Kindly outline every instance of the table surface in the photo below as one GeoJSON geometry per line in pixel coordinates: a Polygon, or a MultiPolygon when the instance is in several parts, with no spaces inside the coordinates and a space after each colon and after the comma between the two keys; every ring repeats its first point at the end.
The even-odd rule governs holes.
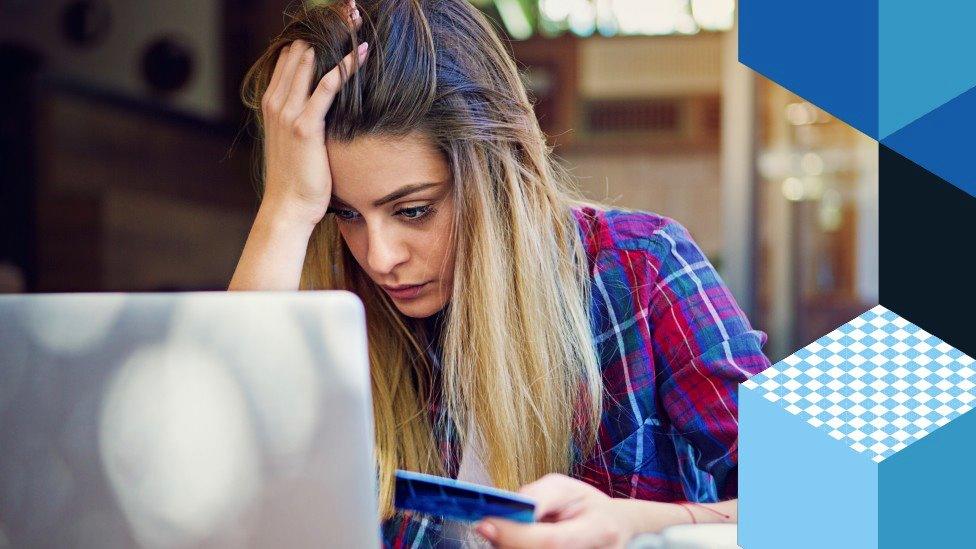
{"type": "Polygon", "coordinates": [[[665,530],[662,534],[645,534],[637,536],[628,543],[627,549],[669,549],[676,547],[683,549],[708,549],[713,546],[730,547],[737,547],[737,529],[735,525],[685,525],[665,530]],[[710,534],[707,536],[699,536],[699,534],[710,534]],[[707,541],[703,539],[694,539],[692,538],[707,538],[707,541]],[[672,540],[672,544],[667,543],[672,540]]]}

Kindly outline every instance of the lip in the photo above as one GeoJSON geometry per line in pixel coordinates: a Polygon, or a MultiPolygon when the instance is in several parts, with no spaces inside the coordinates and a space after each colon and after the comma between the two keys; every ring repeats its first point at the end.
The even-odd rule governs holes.
{"type": "Polygon", "coordinates": [[[385,292],[393,298],[400,300],[407,300],[416,298],[429,283],[425,282],[417,285],[409,285],[391,286],[381,285],[385,292]]]}

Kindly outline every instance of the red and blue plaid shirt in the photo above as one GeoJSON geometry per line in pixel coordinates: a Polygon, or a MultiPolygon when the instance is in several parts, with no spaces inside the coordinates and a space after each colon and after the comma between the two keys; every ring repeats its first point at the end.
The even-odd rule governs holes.
{"type": "MultiPolygon", "coordinates": [[[[603,413],[595,452],[577,461],[571,474],[612,496],[660,501],[712,501],[737,497],[737,385],[771,364],[761,350],[767,335],[753,328],[709,261],[684,228],[671,219],[644,212],[605,211],[586,208],[575,211],[590,263],[593,332],[604,384],[603,413]]],[[[389,547],[421,547],[438,545],[443,524],[437,518],[400,513],[382,526],[383,542],[389,547]]],[[[446,471],[456,476],[460,450],[448,421],[438,421],[446,471]]]]}

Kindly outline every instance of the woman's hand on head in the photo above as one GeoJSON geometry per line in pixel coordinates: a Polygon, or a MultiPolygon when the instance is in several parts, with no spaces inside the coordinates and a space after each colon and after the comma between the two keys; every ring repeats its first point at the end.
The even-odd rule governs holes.
{"type": "Polygon", "coordinates": [[[560,548],[623,548],[634,534],[625,512],[620,514],[616,501],[590,485],[563,475],[551,474],[521,488],[518,492],[536,501],[536,524],[523,524],[501,519],[490,518],[478,523],[476,531],[496,547],[514,548],[545,547],[560,548]]]}
{"type": "MultiPolygon", "coordinates": [[[[263,202],[275,204],[274,210],[282,215],[296,216],[299,222],[316,223],[324,217],[329,204],[332,183],[325,143],[325,117],[344,80],[337,65],[321,78],[310,94],[310,89],[316,66],[314,49],[301,40],[296,40],[281,50],[272,76],[261,102],[264,135],[265,187],[263,202]]],[[[351,52],[341,60],[346,78],[367,59],[368,47],[364,42],[358,50],[351,52]]],[[[350,24],[358,27],[362,23],[354,2],[350,2],[350,24]]]]}

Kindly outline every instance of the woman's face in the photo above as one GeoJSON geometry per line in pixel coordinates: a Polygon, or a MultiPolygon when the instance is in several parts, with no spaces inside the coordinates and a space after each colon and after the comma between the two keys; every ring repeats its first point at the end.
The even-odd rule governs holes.
{"type": "Polygon", "coordinates": [[[343,239],[360,266],[377,285],[387,293],[401,313],[409,317],[424,318],[433,315],[446,305],[451,295],[455,257],[452,230],[454,217],[453,186],[450,168],[442,152],[420,134],[403,138],[385,137],[361,137],[345,144],[329,139],[326,145],[333,182],[330,211],[334,213],[343,239]]]}

